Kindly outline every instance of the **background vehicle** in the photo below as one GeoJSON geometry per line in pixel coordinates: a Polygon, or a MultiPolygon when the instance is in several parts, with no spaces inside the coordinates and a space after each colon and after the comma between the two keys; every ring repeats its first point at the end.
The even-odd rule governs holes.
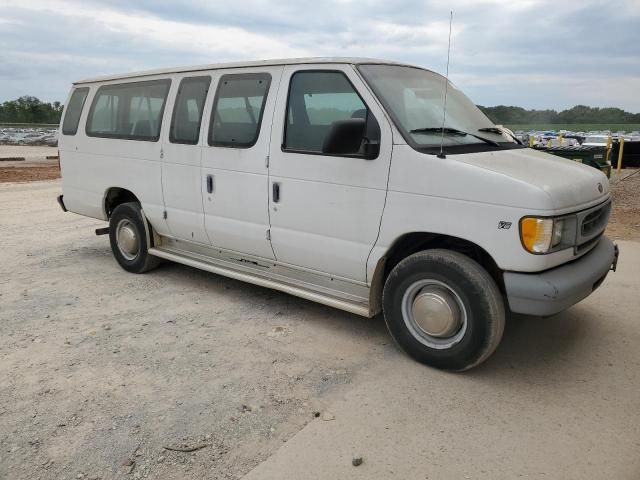
{"type": "Polygon", "coordinates": [[[389,330],[398,344],[417,360],[443,369],[464,370],[483,362],[496,348],[504,330],[505,310],[547,316],[572,306],[599,286],[617,258],[617,249],[603,234],[611,208],[607,178],[595,169],[526,148],[493,123],[453,85],[448,85],[447,124],[442,129],[445,78],[427,70],[380,60],[329,58],[227,64],[109,76],[76,83],[66,104],[60,139],[63,196],[58,199],[63,209],[109,221],[108,231],[114,256],[125,270],[139,274],[157,266],[159,257],[279,290],[369,317],[382,311],[389,330]]]}
{"type": "Polygon", "coordinates": [[[608,136],[604,135],[592,135],[586,137],[582,144],[584,146],[602,146],[606,147],[607,145],[608,140],[608,136]]]}

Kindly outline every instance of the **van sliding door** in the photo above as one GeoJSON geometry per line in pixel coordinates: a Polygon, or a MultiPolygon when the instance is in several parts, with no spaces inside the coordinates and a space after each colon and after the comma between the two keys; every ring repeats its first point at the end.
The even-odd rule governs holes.
{"type": "Polygon", "coordinates": [[[207,145],[202,151],[202,184],[206,231],[213,245],[223,249],[270,259],[274,258],[268,234],[269,224],[268,197],[268,158],[272,119],[277,91],[283,66],[221,70],[214,80],[215,94],[209,116],[207,145]]]}
{"type": "Polygon", "coordinates": [[[204,225],[204,215],[202,202],[201,171],[202,140],[200,133],[205,104],[211,81],[211,75],[199,75],[176,78],[175,82],[178,86],[172,107],[169,126],[165,131],[163,142],[162,184],[166,213],[166,221],[172,236],[176,238],[208,245],[210,244],[204,225]]]}

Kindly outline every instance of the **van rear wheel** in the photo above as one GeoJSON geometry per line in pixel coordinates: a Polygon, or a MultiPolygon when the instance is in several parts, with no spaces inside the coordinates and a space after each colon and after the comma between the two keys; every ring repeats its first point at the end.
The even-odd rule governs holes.
{"type": "Polygon", "coordinates": [[[416,253],[404,259],[390,272],[383,289],[383,313],[389,332],[402,349],[419,362],[438,368],[456,371],[464,371],[481,363],[491,355],[501,340],[504,328],[505,316],[503,298],[495,282],[485,269],[472,259],[457,252],[440,249],[434,249],[416,253]]]}
{"type": "Polygon", "coordinates": [[[147,237],[145,226],[146,219],[139,204],[135,202],[129,202],[118,205],[113,211],[109,223],[109,235],[111,247],[114,256],[122,268],[133,273],[143,273],[156,267],[160,262],[160,258],[149,255],[147,237]]]}

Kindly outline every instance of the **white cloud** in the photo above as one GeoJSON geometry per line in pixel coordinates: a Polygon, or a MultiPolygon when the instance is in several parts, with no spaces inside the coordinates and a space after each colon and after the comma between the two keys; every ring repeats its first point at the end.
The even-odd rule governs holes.
{"type": "Polygon", "coordinates": [[[640,99],[628,91],[640,91],[640,28],[640,1],[622,0],[609,4],[599,0],[568,1],[544,0],[375,0],[327,0],[319,2],[256,0],[186,0],[180,4],[167,0],[22,0],[18,3],[0,0],[0,101],[24,93],[64,97],[71,81],[107,73],[221,61],[306,56],[364,56],[406,61],[444,73],[447,51],[449,9],[454,10],[451,77],[482,104],[510,103],[534,107],[558,107],[576,99],[585,104],[606,104],[640,112],[640,99]],[[45,74],[49,81],[40,81],[45,74]]]}
{"type": "Polygon", "coordinates": [[[30,0],[20,5],[21,8],[49,14],[76,18],[81,21],[91,21],[101,25],[104,29],[112,33],[120,34],[130,42],[152,45],[157,48],[211,55],[240,56],[247,58],[264,58],[284,56],[304,56],[307,52],[300,49],[293,48],[275,38],[234,27],[207,26],[163,19],[148,15],[129,13],[122,13],[112,9],[93,7],[84,3],[55,0],[30,0]]]}

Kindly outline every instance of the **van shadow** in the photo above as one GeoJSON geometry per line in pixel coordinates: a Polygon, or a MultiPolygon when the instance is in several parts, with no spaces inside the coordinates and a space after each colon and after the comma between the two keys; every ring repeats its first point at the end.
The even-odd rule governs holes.
{"type": "MultiPolygon", "coordinates": [[[[504,375],[508,376],[510,383],[514,381],[514,368],[519,372],[521,380],[525,382],[537,377],[545,377],[551,381],[556,375],[566,375],[567,370],[584,368],[584,361],[589,353],[588,345],[598,343],[600,319],[597,311],[584,305],[578,305],[565,312],[546,318],[512,314],[507,315],[504,336],[495,353],[483,364],[466,373],[474,376],[499,378],[504,375]]],[[[250,301],[257,305],[262,304],[265,317],[284,311],[291,317],[331,330],[333,336],[357,337],[358,341],[369,342],[373,345],[386,345],[384,359],[391,361],[402,359],[413,362],[393,341],[388,333],[381,313],[369,319],[281,292],[249,284],[188,267],[175,264],[161,267],[165,272],[183,277],[186,270],[190,273],[179,281],[194,281],[206,290],[225,295],[231,300],[250,301]]]]}
{"type": "MultiPolygon", "coordinates": [[[[310,321],[327,329],[337,336],[361,337],[372,344],[392,344],[392,339],[388,336],[384,322],[380,315],[370,319],[276,290],[244,282],[198,269],[166,261],[157,269],[146,275],[160,275],[174,279],[186,288],[193,288],[198,290],[200,294],[224,295],[231,302],[244,302],[255,308],[262,316],[269,318],[286,314],[288,319],[303,322],[310,321]]],[[[350,352],[344,352],[346,356],[350,352]]]]}
{"type": "MultiPolygon", "coordinates": [[[[343,333],[371,336],[391,344],[386,332],[386,327],[381,315],[370,319],[275,290],[244,282],[196,268],[164,260],[158,268],[138,276],[127,272],[119,266],[108,247],[93,245],[76,250],[72,254],[78,263],[93,264],[96,271],[105,271],[109,277],[115,276],[114,281],[124,281],[135,286],[131,291],[135,291],[139,288],[147,288],[149,281],[168,289],[184,292],[188,292],[204,306],[203,301],[209,294],[212,298],[222,296],[227,301],[241,305],[241,310],[253,307],[255,313],[268,318],[284,314],[293,319],[297,318],[319,322],[335,331],[337,335],[343,333]]],[[[64,263],[68,262],[68,257],[64,256],[64,263]]]]}
{"type": "MultiPolygon", "coordinates": [[[[480,378],[487,377],[497,378],[506,374],[514,381],[513,370],[517,369],[523,379],[540,375],[555,375],[551,372],[570,368],[583,368],[584,358],[588,353],[587,345],[597,342],[600,319],[597,311],[581,304],[554,316],[544,318],[511,314],[507,316],[503,339],[494,354],[483,364],[464,374],[480,378]]],[[[382,314],[369,319],[274,290],[250,284],[172,262],[164,262],[159,268],[144,275],[164,284],[171,283],[179,284],[180,288],[193,289],[195,296],[222,295],[232,302],[249,302],[262,316],[271,317],[286,313],[289,319],[304,322],[310,321],[317,325],[330,330],[333,335],[353,338],[376,345],[385,345],[389,360],[397,358],[393,351],[411,361],[395,344],[387,332],[382,314]]],[[[100,248],[89,248],[75,253],[88,261],[109,264],[129,280],[137,278],[119,268],[114,259],[100,248]]]]}
{"type": "Polygon", "coordinates": [[[583,305],[577,305],[566,311],[550,317],[537,317],[513,314],[507,316],[503,338],[495,353],[483,364],[468,373],[480,377],[499,377],[507,373],[510,381],[530,383],[534,379],[551,382],[560,377],[566,377],[569,372],[577,373],[586,370],[585,362],[592,358],[589,347],[597,343],[600,336],[599,325],[603,320],[598,318],[598,312],[583,305]],[[513,375],[514,368],[519,374],[513,375]]]}

